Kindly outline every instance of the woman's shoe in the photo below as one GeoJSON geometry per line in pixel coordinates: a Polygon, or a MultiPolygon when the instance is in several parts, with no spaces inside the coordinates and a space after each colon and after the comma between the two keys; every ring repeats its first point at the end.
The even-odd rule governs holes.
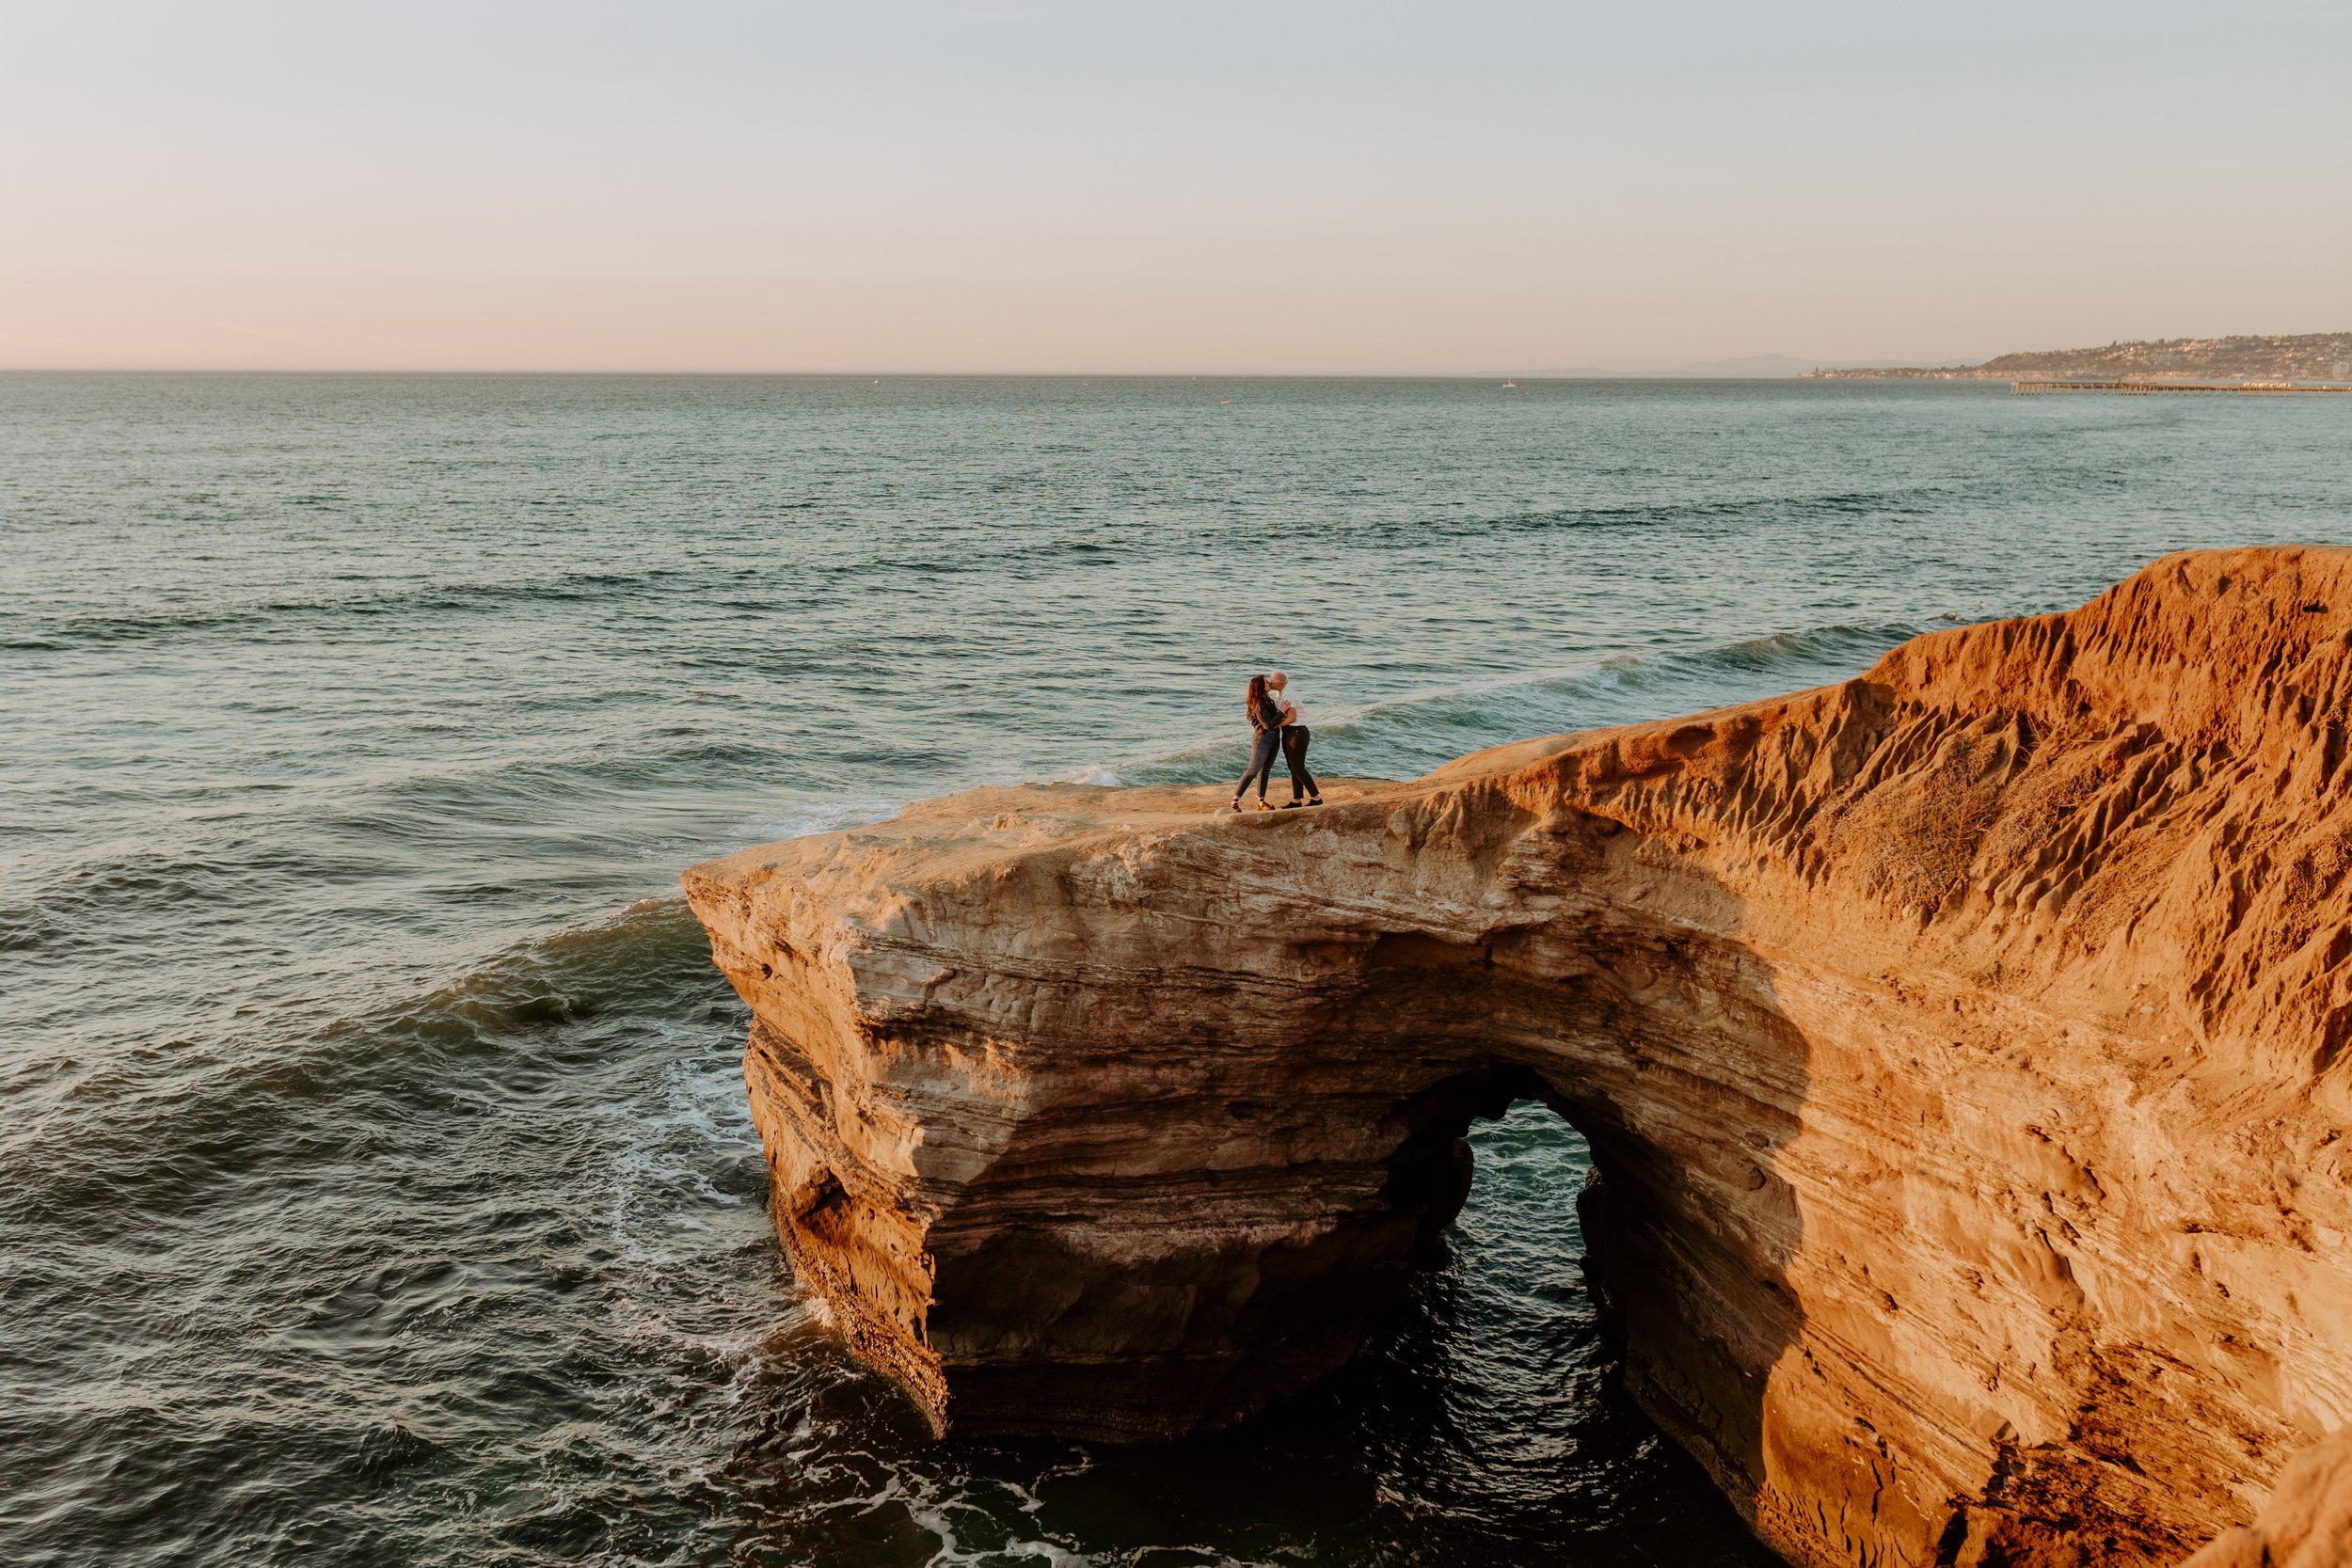
{"type": "Polygon", "coordinates": [[[1296,799],[1285,803],[1281,809],[1295,809],[1309,802],[1296,799]]]}
{"type": "Polygon", "coordinates": [[[1319,806],[1324,803],[1319,795],[1309,798],[1304,803],[1310,806],[1319,806]]]}
{"type": "Polygon", "coordinates": [[[1236,815],[1243,810],[1243,798],[1237,794],[1229,809],[1236,815]]]}

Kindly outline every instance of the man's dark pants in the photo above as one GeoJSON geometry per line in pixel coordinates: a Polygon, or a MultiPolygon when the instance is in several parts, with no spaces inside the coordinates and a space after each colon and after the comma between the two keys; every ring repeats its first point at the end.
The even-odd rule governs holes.
{"type": "Polygon", "coordinates": [[[1320,795],[1319,786],[1307,767],[1306,758],[1311,733],[1306,725],[1289,725],[1282,728],[1282,749],[1292,783],[1294,800],[1320,795]]]}

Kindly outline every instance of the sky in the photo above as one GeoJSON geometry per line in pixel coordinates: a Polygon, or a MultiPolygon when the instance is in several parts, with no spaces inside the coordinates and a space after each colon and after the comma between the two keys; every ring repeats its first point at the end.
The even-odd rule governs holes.
{"type": "Polygon", "coordinates": [[[951,4],[524,3],[9,0],[0,55],[0,367],[37,368],[1477,374],[1587,366],[1634,370],[1768,353],[1831,361],[1949,359],[2140,337],[2352,329],[2352,3],[1555,3],[951,4]]]}

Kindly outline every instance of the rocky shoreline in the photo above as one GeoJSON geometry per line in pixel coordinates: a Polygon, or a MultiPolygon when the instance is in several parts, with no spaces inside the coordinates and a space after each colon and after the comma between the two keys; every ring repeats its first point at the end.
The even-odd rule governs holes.
{"type": "Polygon", "coordinates": [[[2338,384],[2352,380],[2352,332],[2291,336],[2249,336],[2128,341],[2090,348],[2008,354],[1979,364],[1904,367],[1820,368],[1801,372],[1800,379],[1895,380],[2006,380],[2039,378],[2199,381],[2209,380],[2338,384]]]}
{"type": "Polygon", "coordinates": [[[938,1425],[1129,1440],[1236,1421],[1341,1365],[1468,1193],[1462,1130],[1517,1098],[1549,1103],[1587,1135],[1599,1180],[1584,1199],[1591,1275],[1625,1310],[1628,1386],[1774,1547],[1796,1563],[2172,1563],[2216,1536],[2206,1564],[2340,1562],[2352,1540],[2352,1465],[2318,1447],[2273,1498],[2290,1459],[2352,1420],[2352,1063],[2351,551],[2276,548],[2169,556],[2076,611],[1920,637],[1846,684],[1664,722],[1527,742],[1465,757],[1416,782],[1334,784],[1321,812],[1215,817],[1221,790],[1023,787],[932,800],[884,825],[754,848],[685,874],[718,962],[755,1014],[745,1069],[786,1245],[861,1356],[901,1381],[938,1425]]]}

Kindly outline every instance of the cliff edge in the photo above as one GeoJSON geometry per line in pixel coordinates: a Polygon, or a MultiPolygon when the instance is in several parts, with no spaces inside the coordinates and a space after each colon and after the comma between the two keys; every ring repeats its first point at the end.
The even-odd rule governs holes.
{"type": "MultiPolygon", "coordinates": [[[[1778,1551],[1800,1564],[2167,1564],[2257,1515],[2294,1453],[2352,1419],[2352,1062],[2351,551],[2274,548],[2168,556],[2075,611],[1922,636],[1845,684],[1670,721],[1533,741],[1467,756],[1421,780],[1332,787],[1321,811],[1216,817],[1222,789],[1003,788],[928,802],[883,825],[751,849],[685,874],[720,966],[755,1012],[745,1069],[785,1243],[861,1356],[901,1381],[940,1424],[1117,1438],[1168,1435],[1234,1421],[1343,1362],[1466,1196],[1468,1121],[1532,1097],[1584,1132],[1598,1179],[1583,1196],[1592,1276],[1625,1309],[1628,1385],[1778,1551]]],[[[2281,1529],[2347,1518],[2341,1497],[2307,1502],[2281,1529]]],[[[2352,1472],[2313,1458],[2297,1487],[2324,1491],[2352,1472]]]]}

